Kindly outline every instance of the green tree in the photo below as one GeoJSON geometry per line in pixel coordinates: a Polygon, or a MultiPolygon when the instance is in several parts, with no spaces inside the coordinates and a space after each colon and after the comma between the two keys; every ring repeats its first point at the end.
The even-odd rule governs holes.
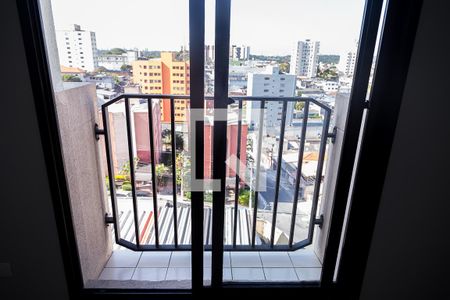
{"type": "Polygon", "coordinates": [[[106,52],[106,54],[113,55],[120,55],[126,53],[126,50],[125,50],[121,48],[114,48],[110,49],[110,50],[106,52]]]}
{"type": "Polygon", "coordinates": [[[289,63],[285,62],[281,63],[280,62],[279,67],[280,73],[289,73],[290,65],[289,63]]]}
{"type": "Polygon", "coordinates": [[[94,73],[103,73],[108,72],[108,69],[104,68],[106,67],[101,66],[97,67],[94,71],[94,73]]]}
{"type": "Polygon", "coordinates": [[[176,157],[176,182],[177,186],[181,186],[183,182],[183,177],[182,179],[183,173],[183,154],[179,153],[176,157]]]}
{"type": "Polygon", "coordinates": [[[126,183],[122,185],[122,190],[125,191],[131,191],[132,189],[131,183],[126,183]]]}
{"type": "Polygon", "coordinates": [[[305,102],[299,101],[300,102],[296,102],[294,108],[296,109],[294,110],[300,111],[304,108],[305,104],[305,102]]]}
{"type": "Polygon", "coordinates": [[[65,82],[80,82],[82,81],[78,76],[69,74],[66,74],[62,76],[62,80],[65,82]]]}
{"type": "MultiPolygon", "coordinates": [[[[129,161],[128,161],[124,163],[119,173],[121,175],[122,175],[126,176],[126,180],[130,180],[130,165],[129,161]]],[[[136,157],[134,159],[134,167],[136,168],[140,158],[136,157]]]]}
{"type": "Polygon", "coordinates": [[[239,204],[245,206],[249,206],[250,192],[248,189],[241,189],[239,193],[239,204]]]}
{"type": "Polygon", "coordinates": [[[132,66],[131,65],[123,64],[120,68],[120,70],[126,72],[130,72],[132,70],[132,66]]]}
{"type": "Polygon", "coordinates": [[[166,175],[169,169],[168,167],[167,167],[163,164],[157,164],[155,167],[156,178],[158,183],[157,185],[161,187],[162,186],[164,186],[167,181],[167,179],[166,175]]]}

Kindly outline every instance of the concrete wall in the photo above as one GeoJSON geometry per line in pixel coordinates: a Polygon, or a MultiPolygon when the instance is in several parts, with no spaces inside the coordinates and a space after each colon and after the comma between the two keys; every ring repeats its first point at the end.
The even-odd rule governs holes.
{"type": "Polygon", "coordinates": [[[16,4],[15,0],[3,0],[0,4],[1,36],[4,42],[0,48],[0,56],[9,58],[2,63],[3,72],[0,72],[0,81],[2,85],[0,128],[0,164],[2,168],[0,175],[0,188],[2,192],[0,199],[0,263],[6,263],[1,267],[10,269],[11,276],[4,277],[0,274],[0,300],[17,299],[68,299],[68,294],[59,242],[41,141],[26,59],[16,4]]]}
{"type": "Polygon", "coordinates": [[[106,193],[103,179],[99,145],[95,138],[94,131],[94,124],[98,123],[96,102],[97,98],[94,84],[82,83],[65,83],[63,91],[56,93],[56,104],[65,166],[71,204],[72,213],[84,281],[97,279],[112,250],[110,227],[105,226],[104,219],[107,208],[105,193],[106,193]]]}
{"type": "Polygon", "coordinates": [[[450,165],[450,127],[449,123],[450,101],[448,92],[450,43],[447,37],[450,26],[450,3],[446,1],[437,1],[425,0],[417,34],[391,156],[371,248],[361,299],[367,300],[390,299],[450,299],[449,281],[450,265],[449,253],[450,203],[449,175],[450,165]]]}

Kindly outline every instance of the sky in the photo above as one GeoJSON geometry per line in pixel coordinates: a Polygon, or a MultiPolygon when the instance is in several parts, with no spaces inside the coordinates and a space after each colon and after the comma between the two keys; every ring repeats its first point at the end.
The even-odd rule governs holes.
{"type": "MultiPolygon", "coordinates": [[[[295,41],[309,39],[321,41],[320,54],[344,54],[353,48],[359,36],[365,0],[231,0],[231,31],[230,38],[231,44],[250,45],[252,54],[275,55],[284,55],[291,54],[295,41]]],[[[96,32],[97,46],[100,50],[116,47],[155,50],[179,50],[182,45],[188,45],[189,40],[188,25],[189,20],[188,9],[189,0],[51,0],[52,4],[55,26],[57,30],[66,29],[72,24],[79,24],[83,29],[96,32]]],[[[214,44],[214,18],[215,0],[206,0],[205,32],[205,44],[214,44]]]]}

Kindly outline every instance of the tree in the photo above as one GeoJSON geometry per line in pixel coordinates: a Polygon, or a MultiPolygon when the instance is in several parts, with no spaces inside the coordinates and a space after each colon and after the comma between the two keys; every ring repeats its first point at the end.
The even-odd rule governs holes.
{"type": "Polygon", "coordinates": [[[295,110],[300,111],[304,108],[305,104],[305,102],[298,101],[300,102],[296,102],[295,105],[295,110]]]}
{"type": "Polygon", "coordinates": [[[125,51],[127,50],[125,50],[121,48],[114,48],[110,49],[110,50],[106,52],[106,54],[113,55],[120,55],[127,52],[125,51]]]}
{"type": "MultiPolygon", "coordinates": [[[[124,163],[119,173],[121,174],[119,175],[124,175],[127,181],[128,180],[130,179],[130,165],[129,161],[128,161],[124,163]]],[[[140,158],[136,157],[134,159],[134,167],[136,168],[137,165],[139,161],[139,159],[140,158]]]]}
{"type": "Polygon", "coordinates": [[[158,186],[164,186],[167,180],[166,175],[168,171],[168,167],[167,167],[163,164],[157,164],[155,167],[156,178],[158,183],[158,186]]]}
{"type": "Polygon", "coordinates": [[[82,81],[78,76],[69,74],[66,74],[62,76],[62,80],[65,82],[80,82],[82,81]]]}
{"type": "Polygon", "coordinates": [[[279,67],[280,73],[289,73],[290,65],[289,63],[285,62],[281,63],[280,62],[279,67]]]}
{"type": "Polygon", "coordinates": [[[94,73],[103,73],[108,71],[108,69],[104,68],[106,67],[100,66],[94,70],[94,73]]]}
{"type": "Polygon", "coordinates": [[[175,146],[176,150],[184,150],[184,141],[183,137],[181,133],[176,133],[175,140],[175,146]]]}
{"type": "Polygon", "coordinates": [[[183,180],[182,176],[183,176],[182,172],[183,166],[183,154],[179,153],[176,157],[176,184],[181,187],[183,180]]]}
{"type": "Polygon", "coordinates": [[[331,66],[321,71],[319,67],[318,68],[317,73],[317,77],[327,80],[335,80],[339,77],[338,76],[337,70],[335,66],[331,66]]]}
{"type": "Polygon", "coordinates": [[[248,189],[241,189],[239,193],[239,204],[243,205],[244,206],[249,206],[250,192],[248,189]]]}
{"type": "Polygon", "coordinates": [[[130,72],[132,70],[132,66],[131,65],[123,64],[120,68],[120,70],[126,72],[130,72]]]}

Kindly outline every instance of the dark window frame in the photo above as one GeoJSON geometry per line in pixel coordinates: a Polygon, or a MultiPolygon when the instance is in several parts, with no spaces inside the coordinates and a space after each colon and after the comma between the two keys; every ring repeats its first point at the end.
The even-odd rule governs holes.
{"type": "MultiPolygon", "coordinates": [[[[365,73],[372,63],[370,42],[373,32],[364,38],[364,27],[376,21],[377,13],[382,1],[376,0],[367,0],[363,29],[351,99],[337,183],[328,247],[325,257],[321,287],[317,283],[305,284],[277,284],[263,283],[239,284],[220,284],[218,276],[213,276],[213,287],[203,287],[202,276],[202,234],[202,223],[193,224],[193,266],[193,290],[89,289],[84,288],[70,208],[67,183],[65,175],[53,94],[46,54],[38,1],[34,0],[17,0],[30,77],[40,79],[31,81],[53,204],[69,293],[72,299],[96,299],[104,297],[129,299],[158,298],[192,299],[196,295],[215,296],[219,294],[225,296],[278,296],[281,291],[288,289],[296,293],[298,297],[315,297],[322,300],[329,295],[336,297],[346,295],[348,299],[357,299],[361,287],[372,235],[397,121],[421,8],[422,0],[412,0],[407,2],[389,1],[370,103],[370,108],[365,101],[365,73]],[[363,111],[369,108],[359,154],[359,163],[352,196],[351,211],[336,284],[332,282],[337,253],[353,168],[353,160],[345,159],[355,155],[363,111]],[[371,147],[375,141],[385,147],[371,147]],[[388,104],[382,99],[390,99],[388,104]]],[[[192,74],[191,97],[197,97],[199,103],[203,101],[203,66],[204,44],[204,1],[190,0],[190,14],[193,21],[190,25],[192,54],[191,63],[192,74]]],[[[229,7],[230,0],[217,0],[216,7],[229,7]]],[[[213,269],[222,265],[217,262],[217,249],[214,254],[213,269]]],[[[223,22],[221,13],[216,10],[216,21],[223,22]]],[[[193,211],[203,212],[200,203],[193,211]]],[[[199,170],[204,165],[199,161],[199,170]]]]}

